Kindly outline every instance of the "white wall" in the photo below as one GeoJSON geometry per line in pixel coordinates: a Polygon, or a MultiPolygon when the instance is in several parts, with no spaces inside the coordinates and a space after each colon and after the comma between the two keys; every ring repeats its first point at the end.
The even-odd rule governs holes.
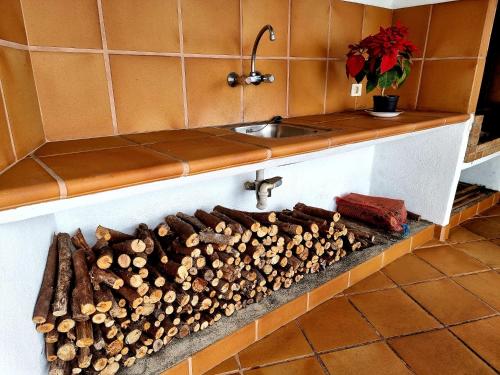
{"type": "Polygon", "coordinates": [[[464,170],[462,172],[460,179],[460,181],[470,183],[483,185],[492,190],[500,191],[500,155],[499,155],[487,161],[464,170]]]}
{"type": "Polygon", "coordinates": [[[370,194],[404,199],[407,209],[413,212],[421,214],[423,218],[441,225],[446,225],[448,222],[465,152],[469,125],[464,124],[438,128],[431,132],[416,133],[401,140],[377,145],[375,149],[371,182],[370,194]]]}

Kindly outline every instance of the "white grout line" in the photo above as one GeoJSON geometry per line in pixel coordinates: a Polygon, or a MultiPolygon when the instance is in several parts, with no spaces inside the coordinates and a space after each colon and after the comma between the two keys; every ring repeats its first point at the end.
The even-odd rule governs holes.
{"type": "Polygon", "coordinates": [[[289,110],[290,88],[290,59],[291,37],[291,1],[293,0],[289,0],[288,3],[288,20],[287,29],[288,27],[287,36],[287,66],[286,89],[286,107],[285,109],[286,117],[289,117],[289,110]]]}
{"type": "Polygon", "coordinates": [[[68,198],[67,197],[67,188],[65,183],[63,179],[47,165],[36,156],[32,153],[31,157],[34,161],[38,163],[49,175],[55,179],[58,185],[59,189],[60,199],[68,198]]]}
{"type": "Polygon", "coordinates": [[[192,363],[192,357],[190,357],[192,356],[188,357],[188,371],[189,375],[192,375],[193,374],[192,363]]]}
{"type": "MultiPolygon", "coordinates": [[[[331,28],[332,18],[332,5],[330,1],[329,3],[329,18],[328,22],[327,47],[327,52],[326,57],[328,58],[330,53],[331,28]]],[[[328,85],[329,63],[327,59],[326,65],[325,76],[324,96],[323,103],[323,114],[326,113],[326,105],[327,99],[328,85]]]]}
{"type": "Polygon", "coordinates": [[[184,42],[183,37],[183,32],[182,9],[181,0],[177,0],[178,27],[179,29],[179,47],[181,63],[182,85],[183,106],[184,110],[184,128],[188,128],[189,126],[188,106],[187,95],[186,72],[185,65],[184,42]]]}
{"type": "Polygon", "coordinates": [[[109,55],[107,47],[107,41],[104,20],[102,4],[102,0],[97,0],[98,11],[101,37],[103,49],[102,51],[104,59],[105,71],[107,81],[108,93],[109,97],[111,114],[113,130],[113,134],[115,135],[119,134],[118,129],[114,96],[110,63],[109,55]]]}
{"type": "Polygon", "coordinates": [[[0,46],[2,46],[20,50],[27,50],[30,48],[26,45],[22,44],[5,40],[1,39],[0,40],[0,46]]]}
{"type": "Polygon", "coordinates": [[[420,73],[418,79],[416,95],[414,108],[416,109],[418,104],[418,101],[420,93],[420,87],[422,79],[425,61],[426,60],[425,56],[427,48],[427,46],[430,30],[431,21],[433,9],[433,5],[430,5],[429,14],[426,33],[423,50],[422,49],[421,68],[420,73]]]}
{"type": "Polygon", "coordinates": [[[15,162],[19,159],[17,155],[17,151],[15,145],[11,127],[11,123],[8,110],[7,105],[5,94],[4,92],[2,80],[0,78],[0,95],[3,102],[3,106],[7,124],[7,127],[11,144],[15,160],[15,162]]]}
{"type": "Polygon", "coordinates": [[[255,341],[258,341],[259,339],[258,331],[259,327],[259,320],[258,318],[255,322],[255,341]]]}
{"type": "Polygon", "coordinates": [[[310,292],[307,293],[306,304],[306,311],[307,313],[310,309],[310,292]]]}

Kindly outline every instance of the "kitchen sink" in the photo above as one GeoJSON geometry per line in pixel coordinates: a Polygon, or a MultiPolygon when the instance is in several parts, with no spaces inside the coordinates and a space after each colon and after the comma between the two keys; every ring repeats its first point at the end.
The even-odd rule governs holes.
{"type": "Polygon", "coordinates": [[[325,132],[326,130],[281,123],[264,122],[264,123],[243,124],[231,125],[225,127],[237,133],[264,138],[284,138],[318,134],[318,133],[325,132]]]}

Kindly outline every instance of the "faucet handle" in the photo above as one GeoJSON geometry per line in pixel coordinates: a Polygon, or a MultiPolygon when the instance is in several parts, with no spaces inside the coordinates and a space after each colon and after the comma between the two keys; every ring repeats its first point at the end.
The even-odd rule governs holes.
{"type": "Polygon", "coordinates": [[[262,77],[262,81],[267,83],[271,83],[274,82],[275,78],[276,77],[272,74],[264,74],[262,77]]]}

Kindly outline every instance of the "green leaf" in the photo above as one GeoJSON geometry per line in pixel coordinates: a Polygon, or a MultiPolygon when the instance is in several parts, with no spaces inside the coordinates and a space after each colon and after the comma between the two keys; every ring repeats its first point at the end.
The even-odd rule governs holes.
{"type": "Polygon", "coordinates": [[[393,83],[397,80],[398,76],[397,72],[393,69],[391,69],[379,77],[378,82],[378,86],[383,89],[385,89],[391,87],[393,83]]]}
{"type": "Polygon", "coordinates": [[[367,82],[366,89],[366,93],[368,93],[372,91],[377,87],[378,81],[377,75],[372,73],[369,73],[367,76],[367,82]]]}
{"type": "Polygon", "coordinates": [[[406,80],[410,74],[411,70],[411,65],[406,59],[403,64],[403,68],[404,70],[402,75],[397,81],[397,87],[400,87],[406,80]]]}

